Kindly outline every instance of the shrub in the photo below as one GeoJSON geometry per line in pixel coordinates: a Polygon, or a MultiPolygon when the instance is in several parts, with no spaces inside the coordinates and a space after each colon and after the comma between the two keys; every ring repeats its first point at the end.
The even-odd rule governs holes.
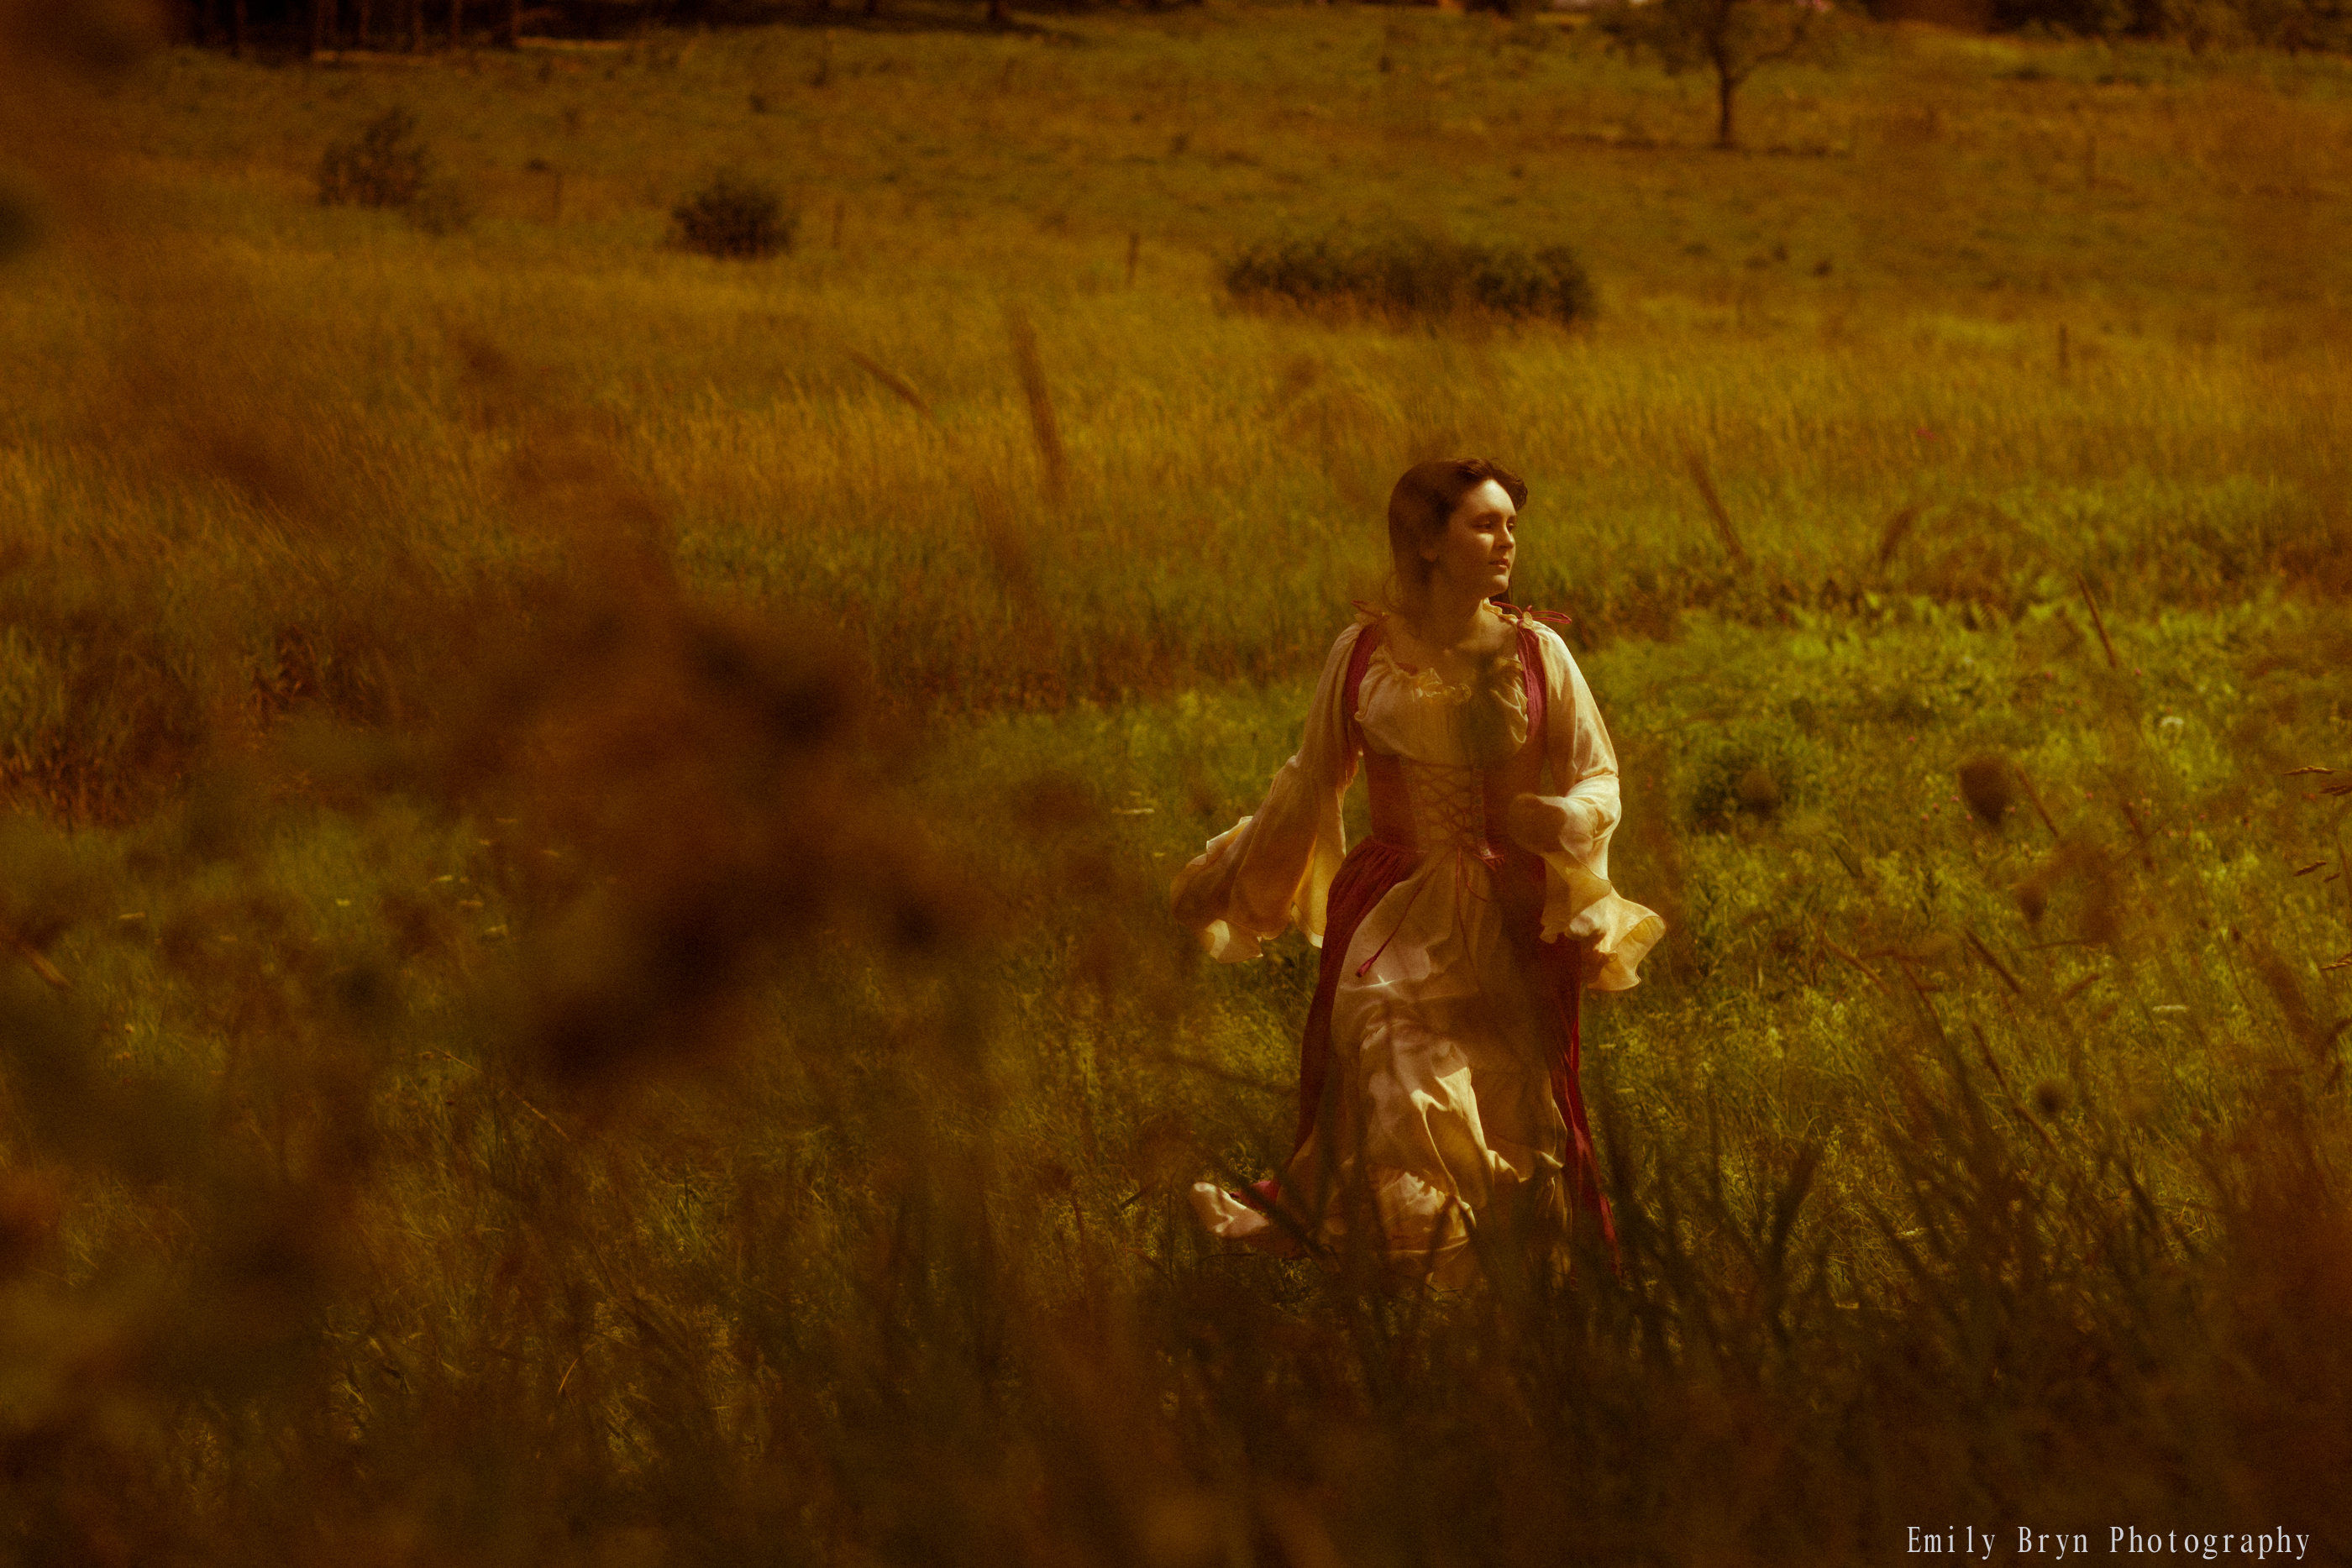
{"type": "Polygon", "coordinates": [[[40,226],[30,206],[5,189],[0,189],[0,262],[5,262],[32,248],[38,239],[40,226]]]}
{"type": "Polygon", "coordinates": [[[407,208],[425,191],[431,173],[431,156],[416,137],[416,120],[407,110],[395,106],[365,127],[356,140],[331,144],[322,156],[318,177],[320,204],[407,208]]]}
{"type": "Polygon", "coordinates": [[[1769,822],[1804,790],[1803,769],[1790,737],[1759,730],[1727,737],[1700,758],[1693,772],[1687,811],[1695,827],[1721,830],[1739,817],[1769,822]]]}
{"type": "Polygon", "coordinates": [[[409,220],[417,228],[430,235],[440,235],[463,230],[471,225],[478,205],[472,192],[443,177],[428,181],[404,210],[409,220]]]}
{"type": "Polygon", "coordinates": [[[790,249],[800,217],[773,188],[734,171],[723,171],[671,210],[677,241],[685,247],[715,257],[757,258],[790,249]]]}
{"type": "Polygon", "coordinates": [[[1445,315],[1470,308],[1517,318],[1543,317],[1568,323],[1586,319],[1595,313],[1596,298],[1589,276],[1571,250],[1562,245],[1534,248],[1469,244],[1412,231],[1335,235],[1262,243],[1243,252],[1226,264],[1223,281],[1236,301],[1367,312],[1396,319],[1445,315]]]}

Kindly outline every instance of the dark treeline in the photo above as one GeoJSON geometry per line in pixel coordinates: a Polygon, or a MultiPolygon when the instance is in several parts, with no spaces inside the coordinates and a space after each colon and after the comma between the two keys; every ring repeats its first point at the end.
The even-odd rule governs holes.
{"type": "MultiPolygon", "coordinates": [[[[2291,52],[2352,52],[2352,0],[1834,0],[1839,5],[1861,10],[1878,21],[1923,21],[1971,32],[2038,34],[2097,38],[2167,38],[2187,42],[2192,48],[2252,45],[2282,48],[2291,52]]],[[[1528,0],[1482,0],[1491,8],[1527,5],[1528,0]]],[[[1771,0],[1734,0],[1734,4],[1769,4],[1771,0]]]]}
{"type": "Polygon", "coordinates": [[[2352,0],[1984,0],[1982,22],[1994,30],[2045,30],[2090,37],[2167,37],[2185,40],[2194,47],[2251,44],[2299,51],[2352,51],[2352,0]]]}
{"type": "Polygon", "coordinates": [[[668,0],[568,0],[553,5],[516,0],[178,0],[179,31],[192,41],[238,47],[249,42],[327,47],[424,48],[458,42],[510,42],[523,35],[599,37],[664,20],[687,19],[702,5],[668,0]]]}
{"type": "MultiPolygon", "coordinates": [[[[833,13],[881,16],[887,0],[177,0],[181,34],[192,41],[238,49],[251,41],[278,47],[418,49],[468,43],[511,44],[521,37],[613,37],[662,24],[708,25],[767,21],[833,13]]],[[[1881,19],[1916,19],[1989,32],[2042,32],[2089,37],[2166,37],[2184,40],[2194,47],[2254,45],[2296,51],[2352,52],[2352,0],[1843,0],[1881,19]]],[[[1540,8],[1544,0],[1466,0],[1467,7],[1525,15],[1540,8]]],[[[1024,10],[1087,9],[1089,0],[1025,0],[1024,10]]],[[[1011,0],[982,0],[989,22],[1007,22],[1011,0]]],[[[1140,0],[1152,9],[1171,0],[1140,0]]]]}
{"type": "MultiPolygon", "coordinates": [[[[885,15],[885,0],[175,0],[177,31],[190,41],[239,49],[249,43],[278,47],[418,49],[487,42],[510,45],[524,37],[596,38],[622,37],[653,26],[746,24],[842,14],[885,15]]],[[[1025,0],[1024,10],[1087,9],[1088,0],[1025,0]]],[[[990,23],[1009,21],[1009,0],[979,0],[990,23]]],[[[1141,0],[1150,9],[1184,0],[1141,0]]]]}

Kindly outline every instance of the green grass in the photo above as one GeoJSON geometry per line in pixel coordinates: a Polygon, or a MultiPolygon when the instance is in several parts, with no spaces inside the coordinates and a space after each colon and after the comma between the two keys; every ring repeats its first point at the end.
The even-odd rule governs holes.
{"type": "Polygon", "coordinates": [[[625,50],[305,70],[164,51],[108,85],[0,78],[0,133],[50,228],[0,296],[0,768],[18,813],[0,836],[0,1482],[10,1552],[27,1562],[1148,1563],[1887,1562],[1912,1527],[2294,1529],[2338,1549],[2347,1227],[2343,1055],[2347,707],[2344,216],[2352,120],[2342,62],[1856,29],[1838,62],[1758,78],[1742,154],[1713,152],[1704,94],[1606,56],[1580,29],[1391,10],[1210,8],[1045,23],[1014,36],[848,26],[655,35],[625,50]],[[1323,649],[1383,571],[1379,507],[1406,461],[1467,449],[1529,476],[1523,596],[1561,610],[1625,760],[1617,881],[1673,924],[1637,991],[1593,1003],[1586,1070],[1626,1259],[1558,1271],[1495,1237],[1487,1288],[1458,1298],[1371,1290],[1360,1270],[1213,1255],[1184,1211],[1183,1185],[1273,1164],[1315,956],[1293,936],[1255,966],[1213,967],[1165,915],[1166,883],[1288,755],[1323,649]],[[1248,313],[1213,281],[1242,246],[1370,216],[1580,255],[1601,290],[1590,330],[1462,320],[1402,332],[1248,313]],[[478,213],[454,235],[314,201],[319,152],[399,101],[478,213]],[[775,181],[802,204],[794,250],[749,266],[667,249],[669,209],[721,166],[775,181]],[[1996,755],[2032,782],[1998,827],[1969,816],[1956,770],[1996,755]],[[1018,365],[1018,319],[1033,324],[1060,468],[1018,365]],[[1758,766],[1780,783],[1770,813],[1723,806],[1758,766]]]}

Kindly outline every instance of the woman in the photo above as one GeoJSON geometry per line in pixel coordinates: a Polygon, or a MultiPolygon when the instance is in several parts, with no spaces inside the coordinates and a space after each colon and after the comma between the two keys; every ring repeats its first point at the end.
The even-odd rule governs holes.
{"type": "Polygon", "coordinates": [[[1287,1251],[1300,1243],[1366,1247],[1397,1272],[1461,1284],[1474,1272],[1471,1233],[1511,1215],[1556,1226],[1585,1208],[1614,1245],[1576,1080],[1580,988],[1625,989],[1664,926],[1655,913],[1618,896],[1608,881],[1607,844],[1621,814],[1613,748],[1581,674],[1558,634],[1501,601],[1516,557],[1516,516],[1528,493],[1517,476],[1485,459],[1419,464],[1398,481],[1388,507],[1396,585],[1393,609],[1369,608],[1336,642],[1318,685],[1300,750],[1276,776],[1259,810],[1217,838],[1175,878],[1172,906],[1222,962],[1246,959],[1293,920],[1323,952],[1303,1043],[1296,1148],[1278,1176],[1239,1195],[1199,1183],[1193,1203],[1213,1234],[1287,1251]],[[1371,836],[1345,857],[1339,803],[1361,757],[1370,778],[1371,836]]]}

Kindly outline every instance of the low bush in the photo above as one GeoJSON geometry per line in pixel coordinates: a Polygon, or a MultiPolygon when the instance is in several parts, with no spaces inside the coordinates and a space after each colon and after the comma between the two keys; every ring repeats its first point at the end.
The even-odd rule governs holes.
{"type": "Polygon", "coordinates": [[[1246,304],[1273,304],[1402,319],[1447,316],[1466,310],[1481,310],[1515,318],[1547,318],[1567,323],[1589,319],[1598,305],[1590,277],[1571,250],[1560,245],[1533,248],[1472,244],[1412,231],[1373,232],[1265,242],[1241,252],[1225,265],[1223,280],[1234,298],[1246,304]]]}
{"type": "Polygon", "coordinates": [[[675,237],[684,247],[713,257],[755,259],[790,249],[800,217],[774,188],[735,171],[723,171],[672,209],[675,237]]]}
{"type": "Polygon", "coordinates": [[[436,172],[431,153],[418,138],[416,120],[406,109],[395,106],[371,122],[353,140],[330,144],[321,158],[318,177],[319,200],[325,205],[347,204],[397,210],[417,229],[437,236],[462,230],[471,224],[477,204],[471,192],[436,172]]]}
{"type": "Polygon", "coordinates": [[[10,191],[0,189],[0,262],[10,260],[19,254],[31,249],[39,237],[40,225],[29,204],[10,191]]]}
{"type": "Polygon", "coordinates": [[[1740,816],[1765,822],[1777,817],[1786,804],[1804,794],[1804,768],[1791,737],[1761,728],[1727,737],[1701,757],[1694,771],[1688,800],[1688,815],[1695,827],[1721,831],[1740,816]]]}
{"type": "Polygon", "coordinates": [[[443,177],[429,181],[404,210],[411,224],[426,234],[440,235],[462,231],[471,225],[478,205],[473,192],[443,177]]]}
{"type": "Polygon", "coordinates": [[[331,144],[322,156],[317,178],[320,204],[407,208],[425,192],[432,174],[432,157],[418,139],[415,117],[397,105],[367,125],[354,140],[331,144]]]}

